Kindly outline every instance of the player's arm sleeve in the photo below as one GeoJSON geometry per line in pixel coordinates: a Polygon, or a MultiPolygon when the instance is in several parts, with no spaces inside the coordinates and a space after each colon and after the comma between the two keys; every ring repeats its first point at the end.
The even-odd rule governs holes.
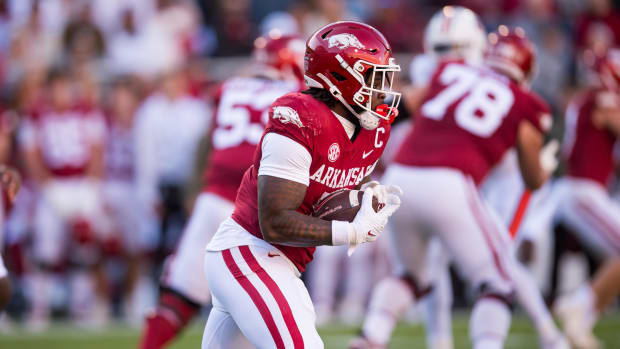
{"type": "Polygon", "coordinates": [[[305,146],[290,138],[274,132],[269,132],[264,136],[261,147],[262,155],[258,175],[267,175],[293,181],[309,186],[309,172],[312,159],[311,155],[305,146]]]}
{"type": "Polygon", "coordinates": [[[551,129],[553,122],[553,120],[550,109],[546,102],[539,97],[532,94],[531,98],[530,109],[529,107],[526,113],[526,119],[539,131],[544,134],[547,134],[551,129]]]}

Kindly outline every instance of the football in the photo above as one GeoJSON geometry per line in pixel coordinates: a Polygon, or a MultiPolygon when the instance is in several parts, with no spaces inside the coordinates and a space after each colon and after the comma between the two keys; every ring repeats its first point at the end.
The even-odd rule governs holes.
{"type": "MultiPolygon", "coordinates": [[[[330,221],[333,220],[347,221],[352,222],[360,208],[364,192],[359,190],[342,189],[331,193],[316,203],[313,208],[313,216],[319,218],[330,221]]],[[[373,197],[373,207],[377,212],[381,207],[376,197],[373,197]]]]}

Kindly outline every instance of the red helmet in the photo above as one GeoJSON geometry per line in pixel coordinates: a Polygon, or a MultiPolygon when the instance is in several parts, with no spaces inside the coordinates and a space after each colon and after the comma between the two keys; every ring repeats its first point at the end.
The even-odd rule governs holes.
{"type": "Polygon", "coordinates": [[[276,31],[271,31],[268,35],[259,37],[254,41],[254,50],[253,54],[256,62],[264,66],[274,68],[278,73],[278,78],[282,78],[282,73],[292,73],[298,80],[303,81],[303,61],[305,49],[305,45],[303,41],[299,36],[293,35],[282,35],[276,31]]]}
{"type": "Polygon", "coordinates": [[[394,72],[400,71],[400,66],[395,63],[389,43],[381,33],[371,26],[362,23],[351,21],[343,21],[330,24],[316,31],[308,40],[306,44],[305,65],[305,74],[306,84],[310,87],[323,88],[327,90],[355,115],[359,118],[364,128],[375,128],[378,124],[378,118],[388,120],[392,118],[399,103],[401,94],[392,90],[392,84],[394,80],[394,72]],[[383,94],[391,98],[391,106],[383,106],[381,113],[373,110],[372,103],[373,93],[383,94]],[[351,106],[356,105],[370,113],[357,113],[351,106]]]}
{"type": "Polygon", "coordinates": [[[602,86],[608,89],[616,92],[620,92],[620,48],[610,48],[602,56],[597,58],[594,65],[594,69],[602,86]]]}
{"type": "Polygon", "coordinates": [[[536,55],[534,47],[531,42],[527,38],[523,29],[518,27],[513,30],[508,29],[505,25],[500,25],[497,31],[489,34],[489,43],[487,51],[485,55],[485,64],[490,67],[504,74],[520,83],[528,82],[534,76],[536,55]]]}

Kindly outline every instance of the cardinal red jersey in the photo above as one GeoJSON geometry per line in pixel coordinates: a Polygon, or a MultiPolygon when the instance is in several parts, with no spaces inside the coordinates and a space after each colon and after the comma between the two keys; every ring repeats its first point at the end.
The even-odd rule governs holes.
{"type": "Polygon", "coordinates": [[[62,111],[45,108],[32,112],[26,119],[20,132],[20,141],[25,148],[38,148],[44,164],[51,173],[56,176],[65,176],[84,175],[91,160],[91,145],[100,144],[104,141],[106,127],[104,119],[99,111],[88,107],[81,106],[62,111]]]}
{"type": "Polygon", "coordinates": [[[573,177],[583,178],[593,180],[603,185],[607,186],[614,168],[614,147],[616,140],[615,135],[606,129],[595,126],[593,119],[594,112],[597,108],[605,106],[616,108],[620,108],[620,98],[615,93],[599,89],[591,89],[575,97],[569,104],[565,119],[566,125],[563,149],[567,164],[567,174],[573,177]]]}
{"type": "Polygon", "coordinates": [[[208,156],[207,165],[204,176],[205,184],[203,191],[214,193],[233,202],[246,169],[252,164],[255,149],[261,139],[268,117],[268,107],[279,97],[299,89],[298,83],[247,77],[237,77],[223,83],[218,94],[216,113],[211,130],[211,150],[208,156]]]}
{"type": "Polygon", "coordinates": [[[458,62],[446,62],[441,64],[431,80],[428,91],[415,124],[400,148],[395,160],[398,163],[411,166],[426,166],[455,168],[470,176],[479,184],[493,166],[499,162],[505,152],[515,144],[519,123],[526,119],[542,132],[546,132],[552,125],[548,107],[545,102],[531,92],[525,91],[509,79],[484,67],[474,67],[458,62]]]}
{"type": "MultiPolygon", "coordinates": [[[[313,204],[325,195],[342,188],[352,189],[372,172],[387,143],[391,127],[387,123],[383,123],[376,129],[371,131],[362,129],[352,141],[348,137],[343,125],[325,104],[308,95],[300,93],[292,93],[279,98],[269,109],[269,121],[264,133],[273,132],[290,138],[305,147],[312,157],[309,174],[309,185],[302,203],[297,211],[308,216],[311,212],[313,204]]],[[[257,179],[262,153],[259,145],[255,154],[253,165],[245,172],[235,203],[235,208],[232,218],[240,225],[254,236],[263,239],[259,225],[257,199],[257,179]]],[[[279,249],[303,272],[306,264],[312,260],[315,247],[297,247],[274,245],[279,249]]]]}

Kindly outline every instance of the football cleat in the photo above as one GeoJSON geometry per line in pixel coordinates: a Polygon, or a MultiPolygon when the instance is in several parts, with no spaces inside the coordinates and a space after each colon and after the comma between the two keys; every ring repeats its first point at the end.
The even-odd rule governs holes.
{"type": "Polygon", "coordinates": [[[387,346],[374,343],[361,335],[354,338],[349,342],[348,349],[387,349],[387,346]]]}
{"type": "Polygon", "coordinates": [[[558,336],[551,340],[540,340],[540,348],[545,349],[570,349],[571,347],[568,340],[565,336],[561,335],[558,336]]]}
{"type": "Polygon", "coordinates": [[[594,325],[596,320],[596,316],[593,312],[584,302],[581,302],[572,294],[561,296],[556,302],[554,308],[554,313],[559,317],[566,335],[573,346],[579,349],[597,349],[601,348],[601,344],[592,331],[594,325]]]}

